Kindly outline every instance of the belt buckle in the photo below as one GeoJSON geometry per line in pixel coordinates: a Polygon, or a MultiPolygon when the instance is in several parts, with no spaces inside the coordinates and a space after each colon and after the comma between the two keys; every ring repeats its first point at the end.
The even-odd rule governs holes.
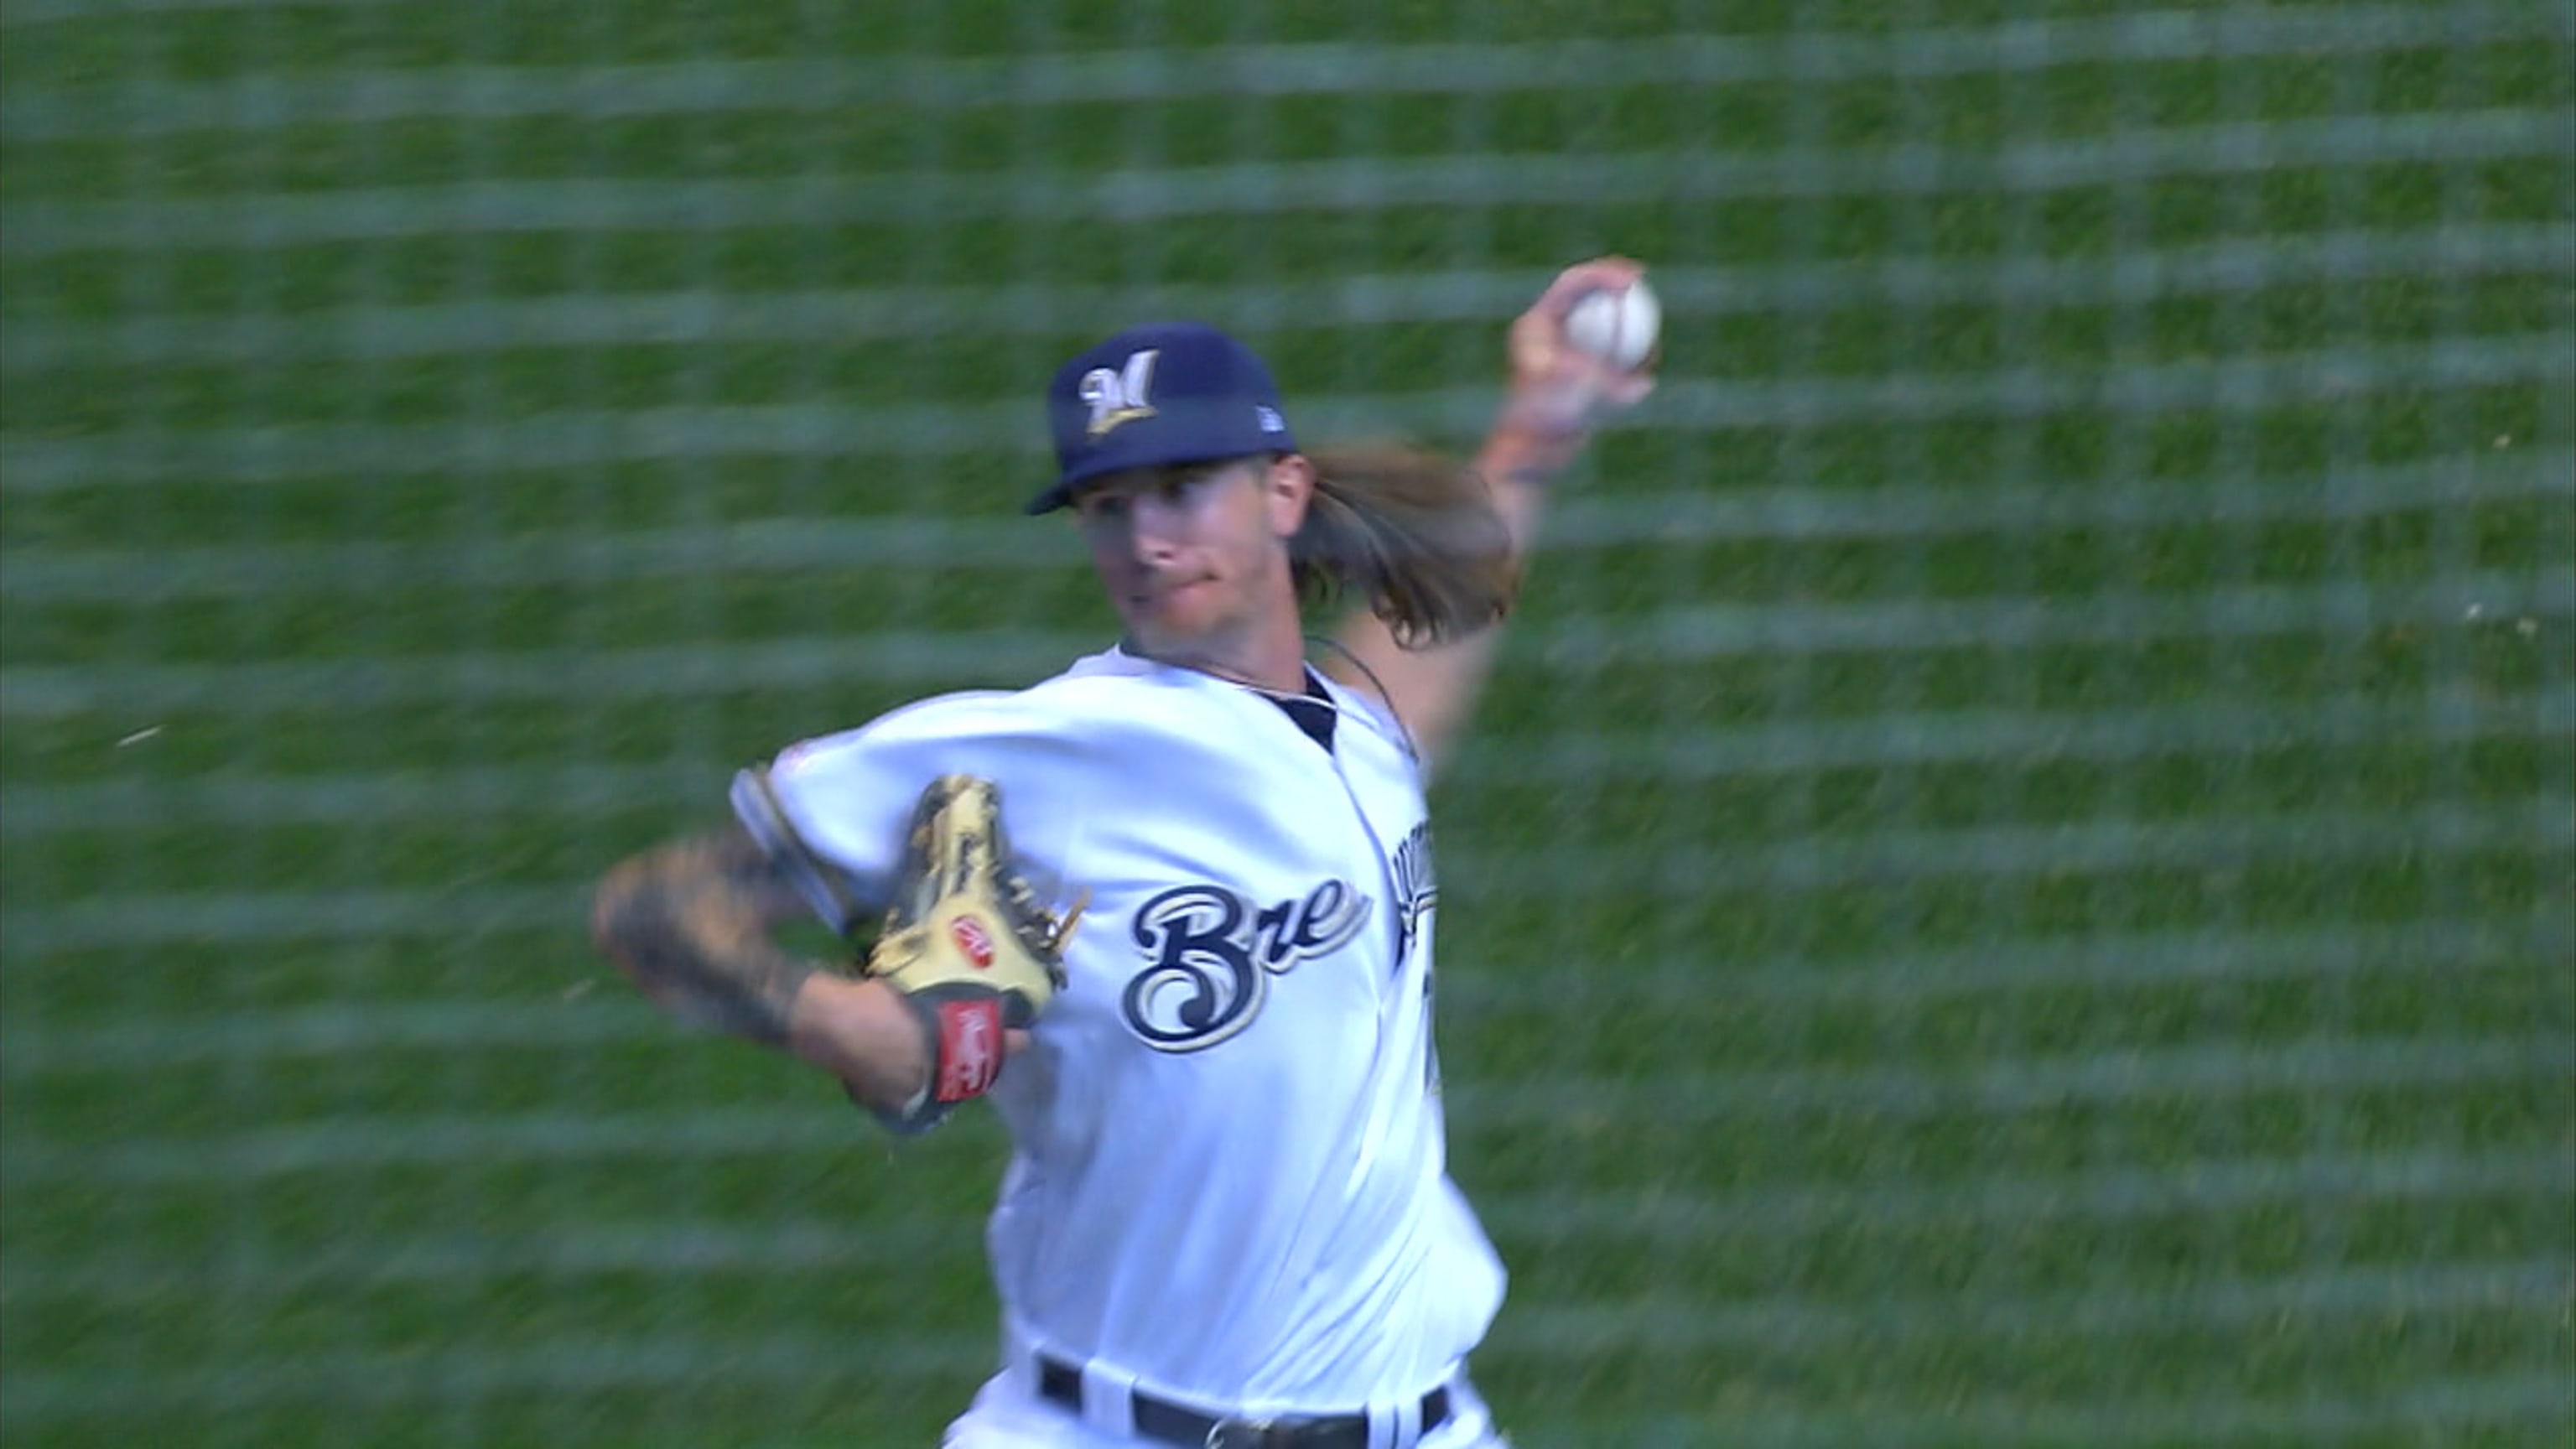
{"type": "Polygon", "coordinates": [[[1271,1433],[1277,1422],[1269,1419],[1249,1420],[1218,1419],[1210,1428],[1204,1441],[1203,1449],[1262,1449],[1271,1443],[1271,1433]]]}

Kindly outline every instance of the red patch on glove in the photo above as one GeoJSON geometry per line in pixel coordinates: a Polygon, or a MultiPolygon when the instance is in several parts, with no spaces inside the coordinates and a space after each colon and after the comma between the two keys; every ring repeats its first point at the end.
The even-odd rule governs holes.
{"type": "Polygon", "coordinates": [[[979,969],[990,969],[994,963],[995,957],[993,938],[979,920],[971,916],[960,916],[953,919],[949,928],[952,940],[972,965],[979,969]]]}
{"type": "Polygon", "coordinates": [[[1004,1057],[1004,1039],[1000,999],[941,1002],[938,1008],[939,1057],[934,1093],[939,1102],[952,1104],[984,1094],[998,1077],[1004,1057]]]}

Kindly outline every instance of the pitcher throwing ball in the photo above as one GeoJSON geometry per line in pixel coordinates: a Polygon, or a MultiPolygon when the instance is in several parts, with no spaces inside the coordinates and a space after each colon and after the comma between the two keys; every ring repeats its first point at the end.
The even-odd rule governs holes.
{"type": "Polygon", "coordinates": [[[830,1073],[895,1132],[921,1131],[972,1097],[990,1095],[1014,1146],[987,1235],[1007,1343],[1000,1368],[946,1435],[952,1449],[1168,1445],[1319,1449],[1464,1449],[1501,1443],[1465,1367],[1502,1300],[1504,1271],[1448,1175],[1431,1018],[1436,890],[1424,782],[1466,722],[1542,511],[1544,481],[1571,460],[1599,419],[1646,396],[1652,359],[1627,335],[1613,353],[1568,334],[1568,315],[1594,293],[1645,294],[1637,264],[1612,257],[1568,268],[1509,329],[1506,397],[1473,468],[1406,451],[1303,452],[1265,364],[1232,337],[1197,323],[1138,326],[1066,363],[1047,394],[1059,471],[1028,511],[1070,511],[1124,629],[1118,644],[1025,691],[947,694],[791,747],[733,782],[734,827],[626,861],[600,887],[595,923],[599,944],[666,1010],[786,1050],[830,1073]],[[807,910],[868,948],[857,973],[793,957],[772,932],[807,910]],[[1310,652],[1307,614],[1348,612],[1310,652]]]}

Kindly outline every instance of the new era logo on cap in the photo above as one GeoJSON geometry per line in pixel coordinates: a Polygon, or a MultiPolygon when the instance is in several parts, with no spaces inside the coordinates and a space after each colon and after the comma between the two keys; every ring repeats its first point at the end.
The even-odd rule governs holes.
{"type": "Polygon", "coordinates": [[[1087,479],[1135,469],[1296,450],[1267,364],[1242,343],[1206,324],[1179,321],[1131,328],[1086,350],[1060,368],[1048,392],[1049,419],[1059,467],[1058,479],[1029,503],[1028,512],[1042,513],[1065,505],[1074,487],[1087,479]]]}

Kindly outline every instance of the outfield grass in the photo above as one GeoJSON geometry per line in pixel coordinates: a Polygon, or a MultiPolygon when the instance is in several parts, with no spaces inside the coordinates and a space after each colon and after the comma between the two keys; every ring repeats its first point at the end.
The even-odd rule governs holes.
{"type": "Polygon", "coordinates": [[[985,1370],[993,1337],[977,1227],[1004,1144],[983,1115],[896,1153],[825,1084],[749,1047],[684,1036],[608,977],[581,934],[588,881],[624,851],[718,818],[731,767],[937,688],[1033,681],[1113,628],[1065,531],[1012,516],[1043,461],[1036,393],[1061,355],[1144,314],[1209,316],[1271,356],[1304,436],[1400,433],[1467,447],[1490,408],[1502,322],[1563,262],[1613,249],[1653,262],[1669,311],[1664,389],[1570,481],[1476,734],[1441,784],[1444,1052],[1454,1165],[1516,1274],[1479,1375],[1520,1444],[2549,1444],[2567,1440],[2576,1246],[2576,14],[2562,3],[2123,9],[1990,3],[812,4],[24,3],[0,22],[0,807],[3,1426],[17,1444],[930,1444],[985,1370]]]}

